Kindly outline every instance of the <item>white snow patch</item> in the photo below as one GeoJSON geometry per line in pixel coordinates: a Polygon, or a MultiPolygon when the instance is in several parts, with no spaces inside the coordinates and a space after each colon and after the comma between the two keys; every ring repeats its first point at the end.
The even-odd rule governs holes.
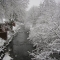
{"type": "Polygon", "coordinates": [[[6,53],[3,59],[4,60],[12,60],[14,59],[9,56],[9,53],[6,53]]]}
{"type": "Polygon", "coordinates": [[[4,39],[0,38],[0,47],[3,46],[6,41],[4,39]]]}

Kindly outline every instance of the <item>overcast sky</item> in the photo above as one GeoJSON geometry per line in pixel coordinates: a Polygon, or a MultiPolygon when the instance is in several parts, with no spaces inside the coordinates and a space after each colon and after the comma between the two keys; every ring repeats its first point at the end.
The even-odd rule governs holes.
{"type": "MultiPolygon", "coordinates": [[[[29,4],[27,10],[28,10],[33,6],[40,6],[38,5],[44,1],[45,0],[29,0],[29,4]]],[[[60,2],[60,0],[55,0],[56,2],[60,2]]]]}

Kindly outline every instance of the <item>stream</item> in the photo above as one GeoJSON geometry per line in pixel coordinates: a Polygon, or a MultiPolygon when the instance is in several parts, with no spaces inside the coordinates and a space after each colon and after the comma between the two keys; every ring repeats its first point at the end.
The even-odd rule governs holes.
{"type": "Polygon", "coordinates": [[[33,46],[29,40],[27,39],[29,35],[29,31],[26,31],[24,27],[21,27],[20,31],[19,31],[15,37],[13,39],[13,50],[14,60],[31,60],[31,57],[28,53],[28,51],[32,52],[33,48],[34,50],[33,46]]]}

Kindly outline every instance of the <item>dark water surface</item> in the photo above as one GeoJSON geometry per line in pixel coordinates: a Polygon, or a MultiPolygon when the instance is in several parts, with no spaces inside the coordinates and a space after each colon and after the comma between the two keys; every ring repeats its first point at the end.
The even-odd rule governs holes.
{"type": "Polygon", "coordinates": [[[29,31],[26,31],[22,26],[20,30],[18,33],[13,39],[13,50],[14,56],[14,60],[31,60],[31,56],[29,56],[28,52],[26,51],[28,51],[32,52],[33,48],[33,46],[29,41],[27,38],[28,38],[29,34],[30,33],[26,33],[29,31]]]}

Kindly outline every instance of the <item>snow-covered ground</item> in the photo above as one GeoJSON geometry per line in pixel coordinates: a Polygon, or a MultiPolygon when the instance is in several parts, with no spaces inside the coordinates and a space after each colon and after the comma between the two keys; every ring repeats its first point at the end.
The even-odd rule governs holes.
{"type": "Polygon", "coordinates": [[[20,23],[18,22],[17,21],[14,27],[13,25],[13,30],[14,32],[12,32],[8,31],[8,39],[15,33],[16,33],[16,30],[17,32],[20,28],[20,23]]]}
{"type": "Polygon", "coordinates": [[[8,52],[6,53],[5,54],[5,55],[3,59],[4,60],[12,60],[14,59],[10,57],[8,52]]]}
{"type": "MultiPolygon", "coordinates": [[[[8,37],[7,42],[11,37],[11,36],[15,34],[20,28],[20,26],[18,22],[17,22],[15,26],[13,27],[13,31],[15,32],[8,31],[7,34],[8,34],[7,37],[8,37]]],[[[9,55],[8,51],[6,54],[5,52],[5,55],[3,59],[4,60],[13,60],[9,55]]],[[[0,39],[0,48],[1,47],[4,45],[5,42],[6,44],[6,40],[5,40],[1,38],[0,39]]],[[[2,50],[2,48],[1,48],[0,49],[1,52],[2,50]]]]}

